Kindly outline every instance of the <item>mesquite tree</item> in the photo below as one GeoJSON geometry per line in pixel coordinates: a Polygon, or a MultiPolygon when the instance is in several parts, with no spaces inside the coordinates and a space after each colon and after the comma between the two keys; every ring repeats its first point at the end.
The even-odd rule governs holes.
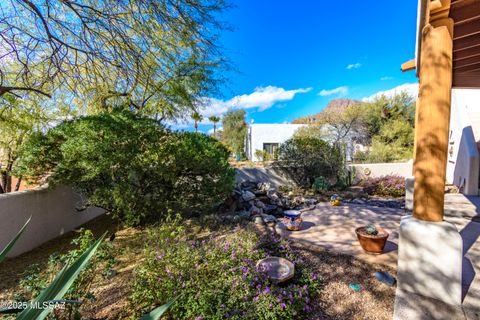
{"type": "Polygon", "coordinates": [[[196,108],[197,98],[216,90],[220,80],[218,68],[225,65],[218,42],[218,31],[225,27],[217,18],[219,13],[229,6],[222,0],[121,0],[6,0],[0,2],[0,96],[10,93],[24,97],[27,93],[56,98],[61,96],[79,107],[84,106],[106,109],[115,104],[128,104],[131,108],[148,112],[160,118],[170,118],[187,115],[196,108]]]}

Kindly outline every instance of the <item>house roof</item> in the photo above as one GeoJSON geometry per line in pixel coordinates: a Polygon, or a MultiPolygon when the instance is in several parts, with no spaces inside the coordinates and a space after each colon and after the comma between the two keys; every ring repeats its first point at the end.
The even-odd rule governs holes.
{"type": "Polygon", "coordinates": [[[402,70],[405,71],[416,69],[418,76],[420,65],[420,55],[422,44],[422,33],[425,25],[430,24],[434,26],[448,18],[452,19],[453,24],[448,24],[453,40],[453,54],[452,87],[463,88],[480,88],[480,0],[419,0],[417,38],[416,59],[408,61],[402,65],[402,70]]]}
{"type": "Polygon", "coordinates": [[[453,36],[453,87],[473,87],[480,88],[480,0],[451,0],[449,15],[454,21],[453,36]]]}

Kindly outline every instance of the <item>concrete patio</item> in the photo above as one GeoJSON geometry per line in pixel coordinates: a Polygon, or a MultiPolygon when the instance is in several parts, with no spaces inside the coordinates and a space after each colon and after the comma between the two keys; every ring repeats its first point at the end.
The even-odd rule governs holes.
{"type": "MultiPolygon", "coordinates": [[[[334,207],[326,203],[321,203],[310,210],[305,210],[302,216],[304,221],[302,230],[294,232],[288,232],[287,236],[293,240],[320,246],[336,252],[348,254],[366,262],[384,265],[396,269],[398,242],[398,233],[401,217],[407,214],[403,209],[384,208],[351,204],[334,207]],[[382,227],[387,230],[390,234],[384,253],[379,255],[373,255],[365,253],[358,243],[355,232],[355,227],[370,224],[382,227]]],[[[466,197],[460,194],[447,194],[445,198],[445,220],[455,224],[463,240],[464,251],[462,280],[463,298],[463,306],[467,319],[480,319],[480,243],[479,239],[480,235],[480,198],[466,197]]]]}

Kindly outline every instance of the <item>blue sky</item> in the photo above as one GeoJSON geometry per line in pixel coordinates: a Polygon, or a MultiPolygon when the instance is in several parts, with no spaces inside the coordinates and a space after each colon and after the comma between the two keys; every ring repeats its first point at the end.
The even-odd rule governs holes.
{"type": "MultiPolygon", "coordinates": [[[[230,82],[223,90],[222,96],[209,100],[209,105],[203,112],[205,116],[221,113],[231,107],[243,107],[247,110],[248,120],[254,119],[255,123],[277,123],[288,122],[296,118],[321,111],[331,99],[342,97],[346,98],[361,99],[398,86],[417,82],[414,72],[401,73],[400,67],[402,63],[414,57],[417,0],[405,0],[401,2],[371,0],[361,1],[331,1],[309,0],[284,1],[263,0],[237,0],[234,7],[220,17],[234,27],[234,31],[222,33],[222,42],[226,53],[239,72],[232,71],[226,75],[230,82]]],[[[206,132],[211,126],[203,123],[199,128],[206,132]]]]}

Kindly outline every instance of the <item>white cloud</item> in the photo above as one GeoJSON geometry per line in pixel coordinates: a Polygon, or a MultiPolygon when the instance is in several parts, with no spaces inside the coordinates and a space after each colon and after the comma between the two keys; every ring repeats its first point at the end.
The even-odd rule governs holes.
{"type": "Polygon", "coordinates": [[[389,76],[383,76],[385,77],[381,77],[380,80],[383,81],[390,80],[394,78],[389,76]]]}
{"type": "Polygon", "coordinates": [[[348,69],[348,70],[360,68],[362,65],[362,64],[357,62],[357,63],[347,65],[346,69],[348,69]]]}
{"type": "MultiPolygon", "coordinates": [[[[221,126],[219,127],[217,127],[216,130],[217,132],[222,131],[223,131],[223,127],[221,126]]],[[[214,130],[213,128],[212,128],[208,130],[208,134],[213,134],[214,130]]]]}
{"type": "Polygon", "coordinates": [[[380,91],[370,96],[366,97],[363,98],[362,101],[367,102],[371,101],[377,97],[383,95],[390,97],[394,96],[394,95],[402,92],[403,91],[407,92],[410,95],[415,98],[418,96],[418,83],[406,83],[401,85],[400,85],[391,89],[383,91],[380,91]]]}
{"type": "Polygon", "coordinates": [[[302,88],[291,90],[286,90],[283,88],[272,86],[267,86],[265,87],[256,87],[253,93],[236,96],[228,100],[223,100],[212,98],[205,98],[202,100],[203,108],[202,114],[205,119],[212,115],[220,115],[231,109],[244,108],[242,109],[258,108],[259,111],[264,111],[279,102],[289,101],[293,99],[297,93],[305,93],[311,91],[313,88],[302,88]]]}
{"type": "Polygon", "coordinates": [[[318,95],[323,96],[336,95],[334,94],[344,95],[348,93],[348,87],[346,86],[341,86],[330,90],[324,89],[319,92],[318,95]]]}

